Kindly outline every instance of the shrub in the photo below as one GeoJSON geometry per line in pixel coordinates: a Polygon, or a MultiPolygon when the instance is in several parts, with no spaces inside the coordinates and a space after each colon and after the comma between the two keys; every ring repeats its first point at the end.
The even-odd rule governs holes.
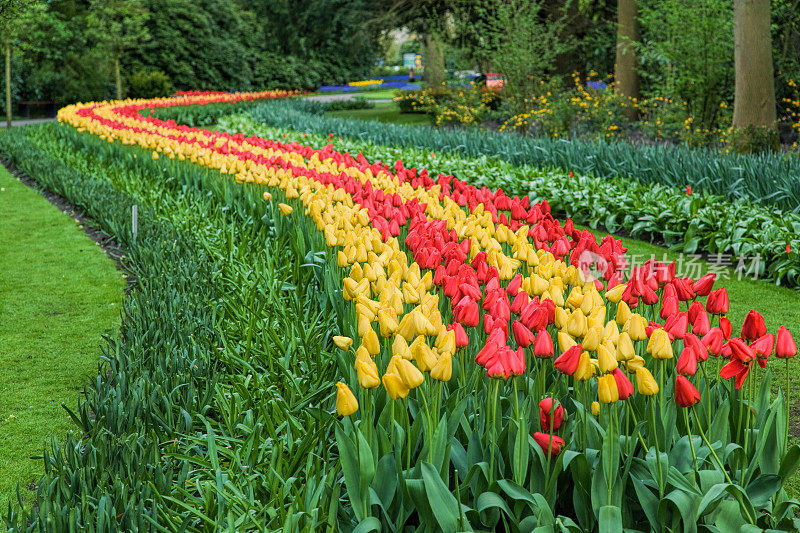
{"type": "Polygon", "coordinates": [[[127,76],[127,96],[131,98],[144,98],[165,97],[171,94],[173,90],[173,86],[168,77],[163,71],[157,70],[138,70],[127,76]]]}

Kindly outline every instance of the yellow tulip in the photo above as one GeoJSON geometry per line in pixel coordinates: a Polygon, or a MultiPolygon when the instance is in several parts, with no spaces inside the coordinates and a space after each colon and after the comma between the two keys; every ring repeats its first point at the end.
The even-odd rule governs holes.
{"type": "Polygon", "coordinates": [[[378,321],[382,338],[383,337],[388,337],[394,334],[399,328],[399,324],[396,318],[393,314],[394,310],[390,308],[391,312],[385,309],[378,310],[378,321]]]}
{"type": "Polygon", "coordinates": [[[272,195],[268,192],[264,192],[263,199],[268,202],[271,201],[272,197],[272,195]]]}
{"type": "Polygon", "coordinates": [[[648,369],[644,367],[638,367],[636,370],[636,379],[638,392],[645,395],[654,395],[658,393],[659,389],[658,385],[654,378],[648,369]]]}
{"type": "Polygon", "coordinates": [[[281,212],[285,215],[289,215],[293,212],[293,208],[292,207],[288,205],[283,203],[279,203],[278,206],[281,212]]]}
{"type": "Polygon", "coordinates": [[[567,351],[571,347],[576,345],[577,343],[569,334],[563,331],[559,331],[557,336],[559,348],[562,353],[567,351]]]}
{"type": "Polygon", "coordinates": [[[605,373],[612,372],[618,366],[617,361],[615,357],[606,347],[601,345],[597,348],[598,362],[599,368],[601,372],[605,373]]]}
{"type": "Polygon", "coordinates": [[[580,307],[584,297],[579,287],[574,287],[570,292],[565,302],[566,306],[574,310],[580,307]]]}
{"type": "Polygon", "coordinates": [[[424,382],[424,376],[420,370],[409,361],[398,357],[395,362],[395,368],[406,386],[410,389],[416,388],[424,382]]]}
{"type": "Polygon", "coordinates": [[[616,322],[621,326],[625,324],[628,320],[632,314],[629,307],[626,302],[622,301],[618,304],[616,316],[616,322]]]}
{"type": "Polygon", "coordinates": [[[613,303],[620,303],[622,295],[626,288],[626,284],[620,284],[611,289],[605,292],[605,296],[607,300],[613,303]]]}
{"type": "Polygon", "coordinates": [[[377,355],[380,351],[380,342],[377,335],[375,331],[370,327],[368,332],[367,332],[362,339],[362,344],[367,350],[371,356],[377,355]]]}
{"type": "Polygon", "coordinates": [[[404,399],[408,394],[410,390],[405,384],[401,378],[401,377],[393,373],[385,373],[382,378],[383,384],[389,396],[393,400],[404,399]]]}
{"type": "Polygon", "coordinates": [[[404,337],[400,335],[396,335],[392,345],[392,355],[397,356],[407,360],[413,359],[407,343],[404,337]]]}
{"type": "Polygon", "coordinates": [[[333,339],[334,343],[340,350],[345,351],[349,350],[353,343],[353,339],[349,337],[343,336],[334,336],[333,339]]]}
{"type": "Polygon", "coordinates": [[[597,350],[600,343],[600,337],[602,332],[600,328],[596,327],[588,328],[586,335],[582,341],[582,347],[589,351],[593,351],[597,350]]]}
{"type": "Polygon", "coordinates": [[[605,374],[598,379],[598,398],[601,403],[609,404],[618,401],[619,397],[618,389],[614,378],[612,374],[605,374]]]}
{"type": "Polygon", "coordinates": [[[600,413],[600,405],[597,401],[593,401],[591,405],[591,411],[594,417],[599,417],[600,413]]]}
{"type": "Polygon", "coordinates": [[[623,331],[627,332],[633,341],[639,341],[647,338],[646,328],[647,326],[647,320],[639,314],[633,313],[623,327],[623,331]]]}
{"type": "Polygon", "coordinates": [[[448,353],[453,354],[456,350],[455,335],[455,331],[441,328],[435,341],[435,345],[440,353],[448,353]]]}
{"type": "Polygon", "coordinates": [[[353,393],[345,383],[341,382],[337,382],[336,411],[341,416],[348,416],[354,413],[358,410],[358,403],[353,393]]]}
{"type": "Polygon", "coordinates": [[[375,388],[380,385],[380,379],[377,367],[374,360],[370,359],[367,361],[361,360],[357,363],[356,368],[359,385],[363,388],[368,389],[375,388]]]}
{"type": "Polygon", "coordinates": [[[619,336],[617,343],[615,356],[618,361],[627,361],[633,358],[636,354],[631,338],[627,332],[622,332],[619,336]]]}
{"type": "Polygon", "coordinates": [[[442,353],[430,372],[431,377],[439,381],[449,381],[452,374],[452,355],[449,353],[442,353]]]}
{"type": "MultiPolygon", "coordinates": [[[[371,319],[367,316],[361,315],[358,320],[357,334],[363,338],[368,332],[372,330],[371,319]]],[[[358,304],[356,308],[358,312],[358,304]]]]}
{"type": "Polygon", "coordinates": [[[155,160],[159,159],[159,155],[157,151],[153,151],[152,154],[152,159],[155,160]]]}
{"type": "Polygon", "coordinates": [[[634,372],[639,368],[644,367],[645,363],[644,359],[640,356],[636,355],[633,358],[624,362],[626,369],[630,372],[634,372]]]}
{"type": "Polygon", "coordinates": [[[555,307],[555,317],[554,322],[555,326],[559,329],[565,329],[567,324],[569,321],[569,314],[564,308],[560,307],[555,307]]]}
{"type": "Polygon", "coordinates": [[[587,327],[586,316],[579,309],[572,312],[566,329],[569,334],[574,337],[583,337],[587,331],[587,327]]]}
{"type": "Polygon", "coordinates": [[[652,354],[653,357],[657,359],[669,359],[673,358],[673,352],[670,340],[667,332],[664,329],[660,328],[653,331],[647,345],[647,352],[652,354]]]}
{"type": "Polygon", "coordinates": [[[578,381],[586,381],[595,376],[595,368],[591,361],[588,352],[584,351],[581,354],[578,366],[573,376],[574,379],[578,381]]]}
{"type": "Polygon", "coordinates": [[[601,337],[603,341],[610,340],[612,343],[617,344],[620,336],[619,330],[617,325],[615,321],[610,321],[605,324],[601,337]]]}
{"type": "Polygon", "coordinates": [[[419,370],[423,372],[430,371],[436,364],[436,358],[431,349],[427,344],[423,336],[418,336],[409,346],[412,356],[416,362],[419,370]]]}
{"type": "Polygon", "coordinates": [[[349,263],[346,254],[342,251],[341,250],[337,252],[337,265],[341,268],[345,268],[349,263]]]}

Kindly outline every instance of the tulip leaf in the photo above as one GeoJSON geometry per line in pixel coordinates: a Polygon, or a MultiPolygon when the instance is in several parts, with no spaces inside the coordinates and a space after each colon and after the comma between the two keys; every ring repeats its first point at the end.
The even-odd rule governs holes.
{"type": "Polygon", "coordinates": [[[621,509],[616,506],[607,505],[600,508],[599,519],[598,519],[600,531],[609,532],[621,532],[623,528],[621,509]]]}
{"type": "Polygon", "coordinates": [[[782,460],[778,474],[781,478],[785,479],[791,476],[797,469],[800,464],[800,446],[796,445],[790,446],[782,460]]]}
{"type": "Polygon", "coordinates": [[[517,520],[507,503],[496,493],[487,491],[480,494],[477,499],[475,510],[482,513],[489,509],[500,509],[516,526],[517,520]]]}
{"type": "Polygon", "coordinates": [[[646,515],[652,529],[657,532],[661,532],[661,523],[658,518],[658,511],[659,501],[657,495],[655,494],[638,479],[634,477],[631,477],[638,500],[638,501],[646,515]]]}
{"type": "Polygon", "coordinates": [[[359,524],[354,528],[352,533],[368,533],[376,531],[379,532],[381,531],[381,521],[374,517],[367,517],[359,522],[359,524]]]}
{"type": "Polygon", "coordinates": [[[672,518],[671,530],[681,530],[687,533],[697,532],[696,510],[700,502],[700,496],[689,493],[679,489],[675,489],[666,495],[659,505],[659,518],[665,526],[667,522],[667,512],[670,502],[674,510],[671,514],[672,518]],[[680,521],[683,525],[682,529],[678,527],[680,521]]]}
{"type": "Polygon", "coordinates": [[[513,477],[516,483],[521,485],[525,480],[528,469],[528,464],[530,456],[530,449],[529,445],[527,421],[523,419],[519,421],[515,437],[514,452],[514,458],[512,464],[513,477]]]}
{"type": "Polygon", "coordinates": [[[442,480],[436,467],[430,463],[424,462],[421,465],[421,471],[425,489],[430,506],[438,524],[444,532],[457,531],[462,531],[464,526],[459,526],[460,518],[460,512],[457,501],[442,480]]]}
{"type": "Polygon", "coordinates": [[[378,501],[374,502],[382,507],[385,511],[390,507],[395,495],[398,482],[398,478],[396,470],[396,459],[394,453],[386,453],[378,462],[376,470],[376,474],[372,482],[371,488],[378,501]]]}
{"type": "Polygon", "coordinates": [[[746,488],[745,491],[750,501],[751,505],[755,508],[762,508],[766,507],[772,497],[781,488],[781,479],[778,475],[770,474],[762,474],[751,482],[746,488]]]}
{"type": "Polygon", "coordinates": [[[348,435],[343,430],[341,424],[336,424],[335,433],[339,455],[348,496],[350,500],[353,511],[359,521],[364,518],[363,513],[364,508],[361,494],[360,477],[358,455],[355,445],[348,435]]]}

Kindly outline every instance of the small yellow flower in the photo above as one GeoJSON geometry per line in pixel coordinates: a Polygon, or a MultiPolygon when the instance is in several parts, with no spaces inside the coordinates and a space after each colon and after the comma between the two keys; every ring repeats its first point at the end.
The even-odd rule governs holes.
{"type": "Polygon", "coordinates": [[[333,339],[334,343],[340,350],[345,351],[349,350],[353,343],[353,339],[349,337],[345,336],[334,336],[333,339]]]}
{"type": "Polygon", "coordinates": [[[284,215],[289,215],[293,212],[293,208],[292,207],[288,205],[283,203],[278,203],[279,208],[284,215]]]}

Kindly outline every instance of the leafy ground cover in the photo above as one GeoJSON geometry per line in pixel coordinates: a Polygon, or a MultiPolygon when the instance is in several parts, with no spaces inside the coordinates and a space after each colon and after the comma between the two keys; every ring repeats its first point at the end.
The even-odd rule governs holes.
{"type": "MultiPolygon", "coordinates": [[[[75,414],[86,437],[54,449],[34,508],[7,515],[8,524],[47,520],[59,527],[200,529],[303,528],[462,530],[477,528],[531,531],[541,526],[569,531],[693,529],[700,522],[713,532],[755,525],[783,529],[792,526],[796,502],[781,490],[800,459],[800,448],[784,444],[788,421],[776,377],[784,368],[773,361],[761,372],[773,342],[757,315],[747,315],[741,334],[752,344],[733,338],[726,345],[736,381],[710,378],[719,368],[719,353],[728,325],[718,291],[706,301],[710,278],[687,280],[654,263],[632,273],[624,286],[613,267],[622,259],[620,243],[553,220],[547,204],[493,192],[396,162],[392,168],[335,150],[218,132],[202,132],[138,117],[139,103],[112,110],[74,107],[62,110],[62,118],[85,132],[64,125],[1,138],[3,150],[48,185],[103,215],[106,226],[130,249],[141,285],[126,308],[121,343],[110,345],[108,366],[75,414]],[[134,242],[125,222],[132,202],[142,204],[147,223],[134,242]],[[610,274],[608,286],[585,276],[585,266],[610,274]],[[259,269],[260,259],[271,255],[283,270],[259,269]],[[302,295],[300,303],[282,300],[283,293],[302,295]],[[590,250],[597,256],[585,263],[580,250],[590,250]],[[648,293],[664,301],[660,313],[648,293]]],[[[778,355],[790,354],[788,340],[778,335],[778,355]]]]}
{"type": "Polygon", "coordinates": [[[325,114],[334,117],[343,117],[367,121],[373,120],[383,123],[391,123],[409,125],[423,125],[431,123],[430,118],[424,115],[406,114],[401,113],[397,105],[392,102],[376,103],[374,107],[370,109],[330,111],[325,114]]]}
{"type": "Polygon", "coordinates": [[[74,405],[78,393],[97,371],[98,349],[103,333],[113,334],[119,323],[124,280],[112,261],[84,232],[75,220],[63,214],[44,198],[15,179],[4,168],[0,168],[0,274],[0,381],[4,385],[0,407],[0,506],[6,509],[8,502],[15,501],[18,482],[24,498],[29,499],[28,488],[43,471],[43,462],[31,458],[41,454],[53,435],[60,437],[78,430],[61,405],[74,405]]]}

